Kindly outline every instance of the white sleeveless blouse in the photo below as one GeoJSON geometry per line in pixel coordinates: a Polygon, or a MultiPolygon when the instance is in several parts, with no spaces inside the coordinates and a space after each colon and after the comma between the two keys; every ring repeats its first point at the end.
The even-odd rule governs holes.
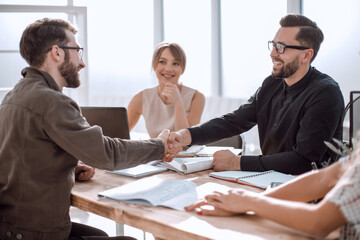
{"type": "MultiPolygon", "coordinates": [[[[157,85],[156,87],[147,89],[144,90],[142,96],[142,115],[143,115],[148,133],[151,138],[155,138],[160,134],[162,130],[167,129],[171,131],[175,131],[175,106],[172,104],[165,104],[159,96],[158,94],[157,85]]],[[[197,90],[184,86],[183,85],[180,93],[183,100],[186,113],[188,115],[191,106],[192,100],[197,90]]]]}

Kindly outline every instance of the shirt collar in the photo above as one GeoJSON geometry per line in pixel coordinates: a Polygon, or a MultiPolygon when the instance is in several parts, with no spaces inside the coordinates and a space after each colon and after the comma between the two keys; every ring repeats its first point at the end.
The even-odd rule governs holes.
{"type": "Polygon", "coordinates": [[[31,67],[27,67],[23,69],[21,73],[24,78],[39,78],[39,77],[44,79],[50,88],[57,91],[61,91],[59,87],[53,78],[50,74],[44,71],[40,70],[36,68],[31,67]]]}
{"type": "Polygon", "coordinates": [[[308,71],[303,78],[291,86],[288,86],[283,78],[283,88],[287,93],[291,95],[295,95],[302,91],[308,86],[311,81],[312,77],[311,78],[313,71],[314,73],[314,68],[312,67],[310,67],[308,71]]]}

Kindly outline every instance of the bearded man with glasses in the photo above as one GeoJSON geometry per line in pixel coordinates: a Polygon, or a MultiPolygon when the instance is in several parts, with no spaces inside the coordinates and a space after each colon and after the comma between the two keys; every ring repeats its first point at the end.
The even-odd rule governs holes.
{"type": "Polygon", "coordinates": [[[24,30],[20,42],[20,53],[30,66],[22,70],[23,77],[13,89],[5,97],[0,107],[0,239],[54,240],[103,239],[135,239],[127,236],[109,237],[104,231],[85,225],[71,222],[69,214],[71,192],[75,179],[84,181],[93,178],[96,168],[111,170],[126,168],[157,159],[169,161],[182,149],[179,144],[172,153],[167,146],[167,141],[170,131],[165,129],[157,138],[135,141],[104,136],[100,127],[90,125],[82,115],[78,103],[62,93],[64,87],[77,88],[80,84],[79,71],[86,66],[82,58],[82,49],[75,40],[76,29],[65,20],[45,18],[32,23],[24,30]]]}
{"type": "Polygon", "coordinates": [[[258,125],[259,136],[262,155],[256,156],[249,156],[245,155],[237,156],[229,151],[219,151],[214,154],[214,171],[221,171],[229,170],[260,171],[274,170],[290,174],[300,174],[308,171],[315,167],[320,168],[336,160],[336,156],[327,149],[324,142],[336,138],[341,139],[342,135],[341,117],[344,107],[344,100],[338,84],[329,76],[320,72],[311,65],[317,54],[324,37],[316,23],[304,16],[293,14],[288,14],[280,20],[280,27],[273,40],[268,42],[271,57],[273,64],[271,75],[264,80],[262,85],[248,101],[233,112],[211,120],[201,125],[170,133],[169,144],[176,140],[183,145],[205,144],[246,132],[254,126],[258,125]]]}

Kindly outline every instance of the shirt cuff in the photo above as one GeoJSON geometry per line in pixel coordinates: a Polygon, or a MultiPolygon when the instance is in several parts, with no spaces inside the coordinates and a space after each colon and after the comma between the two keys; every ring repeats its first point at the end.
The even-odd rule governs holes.
{"type": "Polygon", "coordinates": [[[260,163],[260,156],[241,156],[240,165],[242,171],[265,171],[265,170],[260,163]]]}
{"type": "Polygon", "coordinates": [[[157,148],[157,154],[156,152],[157,156],[156,159],[162,159],[164,157],[165,151],[165,147],[162,141],[162,140],[155,138],[154,139],[150,139],[150,141],[152,141],[156,144],[157,148]]]}

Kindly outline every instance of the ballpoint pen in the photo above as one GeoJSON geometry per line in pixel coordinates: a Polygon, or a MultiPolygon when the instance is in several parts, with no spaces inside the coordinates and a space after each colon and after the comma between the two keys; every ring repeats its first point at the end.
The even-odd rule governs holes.
{"type": "Polygon", "coordinates": [[[313,172],[314,171],[318,169],[316,163],[317,162],[311,162],[313,172]]]}

